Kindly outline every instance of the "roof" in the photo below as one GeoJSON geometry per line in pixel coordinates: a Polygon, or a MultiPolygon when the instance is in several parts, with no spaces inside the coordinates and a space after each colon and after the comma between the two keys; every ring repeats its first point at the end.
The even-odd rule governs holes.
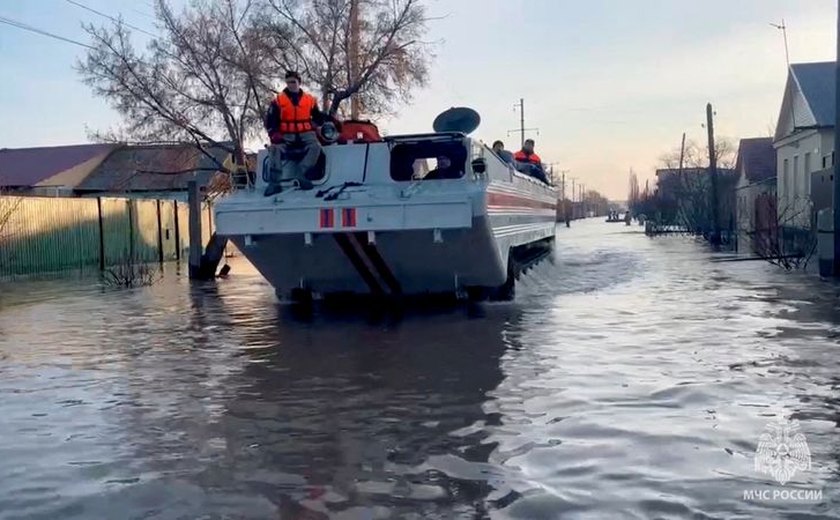
{"type": "Polygon", "coordinates": [[[824,127],[834,127],[836,122],[835,97],[836,71],[835,62],[817,62],[815,63],[803,63],[791,65],[791,72],[812,112],[816,121],[817,126],[824,127]]]}
{"type": "Polygon", "coordinates": [[[749,138],[740,140],[737,159],[736,170],[745,174],[747,179],[751,182],[759,182],[776,176],[777,162],[777,156],[776,151],[773,145],[773,138],[767,137],[765,138],[749,138]]]}
{"type": "Polygon", "coordinates": [[[82,191],[124,192],[129,191],[175,191],[186,190],[188,181],[196,180],[200,186],[206,186],[217,172],[219,166],[228,155],[227,151],[219,147],[211,148],[207,151],[218,160],[218,164],[191,144],[182,145],[159,145],[125,146],[111,153],[76,189],[82,191]]]}
{"type": "MultiPolygon", "coordinates": [[[[39,184],[44,185],[49,185],[49,179],[69,170],[83,165],[89,161],[103,158],[116,146],[109,144],[82,144],[79,145],[10,149],[6,148],[0,150],[0,186],[9,187],[32,187],[39,184]]],[[[90,167],[96,166],[92,163],[90,167]]]]}

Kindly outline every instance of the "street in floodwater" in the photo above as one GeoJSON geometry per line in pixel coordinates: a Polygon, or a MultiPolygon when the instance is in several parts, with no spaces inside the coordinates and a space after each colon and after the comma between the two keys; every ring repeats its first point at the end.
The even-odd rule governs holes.
{"type": "Polygon", "coordinates": [[[370,519],[375,518],[823,518],[840,516],[838,415],[840,411],[837,290],[831,285],[758,262],[719,263],[703,244],[679,237],[648,239],[637,228],[597,220],[558,228],[558,252],[553,264],[544,263],[519,284],[517,302],[470,309],[416,310],[398,318],[344,312],[299,319],[276,302],[272,289],[243,264],[235,264],[230,278],[196,288],[174,275],[155,287],[130,291],[102,290],[80,280],[17,282],[0,288],[0,518],[190,518],[370,519]],[[810,450],[811,468],[799,471],[783,486],[754,468],[756,448],[768,422],[784,414],[798,420],[810,450]],[[788,495],[746,497],[745,492],[782,490],[788,495]],[[812,490],[809,501],[790,490],[812,490]]]}

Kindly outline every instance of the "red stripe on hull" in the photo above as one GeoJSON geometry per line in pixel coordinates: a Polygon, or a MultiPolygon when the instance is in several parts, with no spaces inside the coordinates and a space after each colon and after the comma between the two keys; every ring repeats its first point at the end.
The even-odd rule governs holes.
{"type": "Polygon", "coordinates": [[[320,228],[330,228],[334,227],[334,216],[333,209],[321,209],[320,214],[320,228]]]}
{"type": "Polygon", "coordinates": [[[531,208],[556,210],[557,206],[556,203],[551,203],[516,195],[491,192],[487,192],[487,202],[488,206],[511,208],[531,208]]]}

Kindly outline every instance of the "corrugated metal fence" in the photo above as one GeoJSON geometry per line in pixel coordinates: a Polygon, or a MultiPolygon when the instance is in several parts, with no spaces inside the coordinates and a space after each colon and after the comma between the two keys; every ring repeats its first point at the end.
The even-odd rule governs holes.
{"type": "MultiPolygon", "coordinates": [[[[189,252],[189,211],[186,203],[169,200],[152,200],[113,198],[53,198],[0,196],[0,277],[44,273],[75,269],[102,269],[128,258],[141,262],[160,262],[187,259],[189,252]]],[[[202,240],[205,245],[212,234],[212,209],[205,203],[202,208],[202,240]]]]}

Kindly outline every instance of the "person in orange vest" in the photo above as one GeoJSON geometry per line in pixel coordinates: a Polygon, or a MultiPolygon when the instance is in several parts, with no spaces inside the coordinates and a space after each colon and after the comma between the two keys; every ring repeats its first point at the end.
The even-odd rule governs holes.
{"type": "Polygon", "coordinates": [[[270,196],[282,191],[281,181],[297,180],[301,189],[312,189],[312,183],[307,177],[307,173],[317,165],[322,149],[315,130],[317,126],[330,120],[329,116],[323,113],[318,107],[316,98],[302,89],[300,75],[294,71],[287,71],[285,75],[286,88],[277,95],[268,108],[264,123],[271,142],[271,163],[276,167],[270,167],[269,183],[264,196],[270,196]],[[279,169],[280,179],[275,175],[279,169]],[[290,154],[291,149],[298,153],[290,154]]]}
{"type": "Polygon", "coordinates": [[[514,160],[522,166],[521,171],[530,175],[544,182],[548,183],[542,164],[541,159],[534,151],[534,142],[531,138],[524,141],[522,149],[514,154],[514,160]]]}

